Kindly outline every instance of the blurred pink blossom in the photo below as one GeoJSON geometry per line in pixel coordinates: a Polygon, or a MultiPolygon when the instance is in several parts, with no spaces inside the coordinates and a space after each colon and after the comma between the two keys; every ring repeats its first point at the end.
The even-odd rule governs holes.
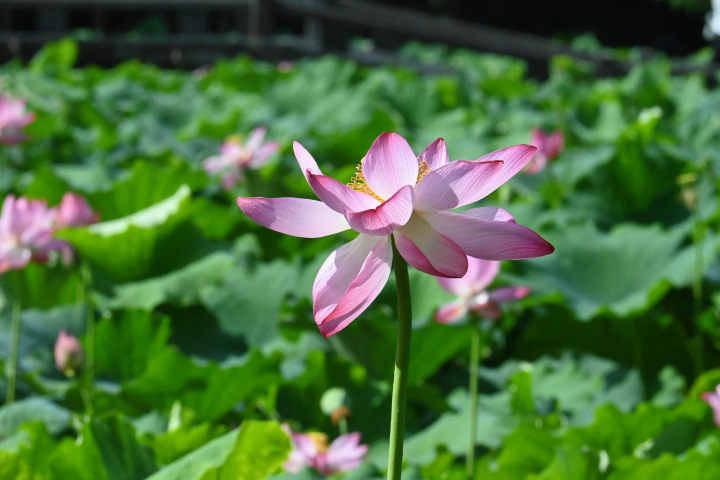
{"type": "Polygon", "coordinates": [[[714,392],[705,392],[701,395],[701,399],[707,403],[711,408],[713,412],[715,424],[720,428],[720,384],[718,384],[714,392]]]}
{"type": "Polygon", "coordinates": [[[99,215],[91,209],[85,198],[80,195],[71,192],[67,192],[63,197],[57,209],[57,213],[55,221],[56,228],[84,226],[99,222],[99,215]]]}
{"type": "Polygon", "coordinates": [[[403,136],[393,133],[383,133],[375,140],[350,183],[344,184],[323,174],[311,154],[296,141],[293,148],[299,165],[310,186],[321,201],[296,198],[238,198],[238,205],[245,214],[258,223],[278,232],[305,238],[317,238],[352,229],[360,233],[354,240],[332,252],[320,269],[313,285],[313,314],[321,333],[325,338],[340,331],[361,314],[378,295],[389,278],[393,256],[391,235],[399,253],[413,267],[430,275],[459,278],[469,270],[467,256],[496,260],[524,259],[551,254],[555,249],[531,229],[517,224],[508,211],[493,207],[479,207],[458,213],[449,211],[478,201],[498,188],[524,167],[536,150],[535,146],[519,145],[498,150],[473,161],[465,160],[449,161],[444,140],[438,138],[417,157],[403,136]]]}
{"type": "Polygon", "coordinates": [[[240,136],[232,136],[227,138],[220,148],[220,154],[206,159],[203,163],[203,167],[210,175],[222,174],[221,183],[225,190],[230,190],[240,181],[246,168],[258,169],[265,165],[269,160],[279,149],[279,143],[274,141],[263,143],[266,132],[265,127],[258,127],[250,133],[248,140],[243,144],[240,136]]]}
{"type": "Polygon", "coordinates": [[[501,287],[487,292],[487,288],[493,281],[500,270],[500,262],[479,259],[468,257],[468,270],[465,276],[458,278],[438,278],[438,282],[446,290],[457,295],[458,299],[439,308],[435,316],[436,321],[443,323],[451,323],[459,320],[470,311],[474,311],[483,318],[496,319],[501,315],[500,304],[525,297],[530,293],[530,288],[522,286],[501,287]]]}
{"type": "Polygon", "coordinates": [[[24,134],[21,129],[31,123],[35,120],[35,113],[26,113],[26,102],[22,99],[13,99],[5,95],[0,95],[0,143],[7,145],[12,145],[20,142],[26,139],[27,135],[24,134]]]}
{"type": "Polygon", "coordinates": [[[63,373],[68,376],[72,376],[82,369],[84,358],[84,349],[76,337],[68,334],[65,330],[61,330],[57,338],[54,348],[54,356],[56,367],[63,373]]]}
{"type": "Polygon", "coordinates": [[[364,456],[368,450],[368,446],[360,444],[361,434],[357,432],[339,436],[328,446],[326,434],[317,432],[303,433],[297,433],[292,431],[285,423],[282,428],[290,435],[293,445],[289,460],[285,462],[284,467],[288,472],[295,473],[306,467],[312,467],[325,476],[355,469],[360,465],[364,456]]]}
{"type": "Polygon", "coordinates": [[[5,198],[0,215],[0,274],[10,269],[22,269],[32,260],[40,262],[47,262],[50,251],[61,251],[65,259],[69,244],[53,238],[54,224],[57,210],[48,208],[46,202],[42,200],[30,200],[24,197],[17,198],[13,195],[9,195],[5,198]]]}
{"type": "Polygon", "coordinates": [[[531,144],[537,148],[537,152],[524,170],[524,174],[535,174],[543,170],[549,162],[559,155],[564,148],[564,137],[562,132],[558,130],[549,135],[542,130],[535,128],[532,132],[531,144]]]}
{"type": "Polygon", "coordinates": [[[281,61],[277,64],[277,68],[281,73],[286,73],[291,71],[294,65],[294,62],[288,61],[281,61]]]}

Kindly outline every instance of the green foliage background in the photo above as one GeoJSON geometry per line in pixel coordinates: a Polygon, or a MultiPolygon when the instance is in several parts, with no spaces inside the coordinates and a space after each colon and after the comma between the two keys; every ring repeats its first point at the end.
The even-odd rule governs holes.
{"type": "MultiPolygon", "coordinates": [[[[446,139],[451,159],[474,159],[494,149],[529,141],[532,127],[563,130],[568,148],[539,176],[519,175],[481,204],[501,206],[556,245],[556,253],[542,259],[505,263],[498,284],[527,284],[535,293],[507,310],[489,334],[489,357],[481,371],[477,479],[720,479],[720,433],[700,395],[720,382],[718,183],[720,172],[720,90],[710,89],[701,74],[670,76],[670,64],[661,58],[639,64],[622,78],[596,78],[588,66],[565,57],[553,58],[549,81],[528,80],[522,60],[411,44],[403,50],[407,58],[443,67],[449,73],[425,76],[397,67],[366,68],[336,56],[296,62],[288,72],[242,56],[191,74],[130,62],[112,69],[74,68],[77,45],[64,41],[46,46],[27,66],[12,62],[1,68],[3,90],[25,98],[38,117],[25,144],[0,149],[0,191],[58,202],[66,191],[82,193],[102,216],[102,224],[61,232],[90,266],[93,284],[88,294],[97,309],[96,378],[91,412],[82,396],[83,378],[65,379],[53,368],[52,345],[61,327],[84,339],[86,316],[81,275],[62,265],[31,265],[19,275],[3,275],[0,358],[7,358],[12,285],[18,285],[24,308],[19,402],[0,408],[0,479],[262,479],[311,479],[314,472],[281,473],[291,445],[278,423],[338,436],[338,430],[320,408],[320,398],[327,389],[341,386],[351,399],[350,431],[359,430],[371,448],[365,463],[345,479],[382,478],[386,463],[391,378],[396,330],[393,280],[364,314],[331,340],[322,340],[312,319],[311,282],[328,252],[351,239],[350,233],[312,240],[287,237],[260,227],[238,212],[236,195],[313,197],[292,156],[292,140],[298,140],[315,156],[324,172],[346,183],[376,136],[386,130],[403,134],[418,153],[438,136],[446,139]],[[276,160],[227,193],[199,167],[229,134],[246,134],[260,124],[283,146],[276,160]]],[[[412,271],[414,320],[406,446],[407,478],[460,479],[469,421],[467,390],[468,325],[444,326],[430,321],[434,309],[451,298],[429,277],[412,271]]]]}

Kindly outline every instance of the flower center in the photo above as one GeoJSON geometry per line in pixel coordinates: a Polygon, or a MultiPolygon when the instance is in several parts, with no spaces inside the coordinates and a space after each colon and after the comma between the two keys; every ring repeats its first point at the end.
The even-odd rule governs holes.
{"type": "MultiPolygon", "coordinates": [[[[382,203],[384,200],[374,192],[367,184],[365,180],[362,168],[362,165],[365,159],[364,157],[356,168],[357,171],[352,179],[347,185],[354,190],[364,193],[376,199],[382,203]]],[[[427,162],[423,160],[419,164],[418,176],[416,182],[416,184],[422,180],[426,175],[432,171],[427,162]]]]}
{"type": "Polygon", "coordinates": [[[319,432],[310,432],[306,434],[311,441],[317,449],[318,453],[327,453],[328,449],[328,438],[326,434],[319,432]]]}

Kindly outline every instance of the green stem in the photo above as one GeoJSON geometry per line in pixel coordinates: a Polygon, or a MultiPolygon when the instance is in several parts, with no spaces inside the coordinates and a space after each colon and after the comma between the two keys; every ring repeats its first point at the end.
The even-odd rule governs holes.
{"type": "Polygon", "coordinates": [[[703,266],[703,247],[702,228],[696,207],[693,213],[694,227],[693,238],[695,258],[693,273],[693,286],[692,290],[695,303],[695,311],[696,317],[699,316],[702,306],[702,288],[703,266]]]}
{"type": "Polygon", "coordinates": [[[480,359],[480,355],[481,333],[478,325],[475,325],[472,331],[470,364],[469,368],[470,372],[469,388],[470,416],[470,431],[469,440],[466,458],[466,475],[468,479],[474,478],[475,447],[477,434],[478,388],[478,374],[480,359]]]}
{"type": "Polygon", "coordinates": [[[92,415],[93,411],[94,382],[95,374],[95,327],[94,308],[90,293],[92,282],[90,270],[88,265],[83,263],[80,269],[83,285],[83,300],[86,313],[86,354],[84,377],[84,385],[88,414],[92,415]]]}
{"type": "Polygon", "coordinates": [[[341,435],[344,435],[348,433],[347,421],[346,418],[340,418],[338,422],[338,424],[339,430],[341,435]]]}
{"type": "Polygon", "coordinates": [[[7,381],[6,404],[12,403],[15,398],[17,377],[19,350],[21,323],[22,311],[19,287],[13,302],[11,322],[11,333],[8,362],[6,371],[7,381]]]}
{"type": "Polygon", "coordinates": [[[697,206],[693,210],[694,228],[694,233],[693,238],[695,258],[693,273],[693,282],[692,289],[694,300],[695,322],[695,345],[694,345],[697,375],[699,375],[705,370],[704,365],[705,361],[704,348],[704,340],[703,329],[700,324],[700,318],[702,311],[702,292],[704,245],[704,232],[697,206]]]}
{"type": "Polygon", "coordinates": [[[392,239],[392,243],[398,302],[398,336],[393,385],[391,415],[389,457],[387,480],[401,480],[407,386],[412,324],[412,319],[410,289],[407,264],[398,251],[392,239]]]}

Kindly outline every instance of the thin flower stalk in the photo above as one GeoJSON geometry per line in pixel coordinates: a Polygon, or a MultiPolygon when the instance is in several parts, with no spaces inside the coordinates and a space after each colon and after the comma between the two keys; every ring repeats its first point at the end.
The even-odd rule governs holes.
{"type": "Polygon", "coordinates": [[[500,262],[477,259],[469,257],[468,262],[469,266],[467,273],[460,279],[437,278],[443,288],[457,295],[457,299],[440,307],[435,315],[435,320],[441,323],[453,323],[458,321],[469,314],[474,323],[472,333],[469,372],[469,399],[470,429],[469,439],[466,457],[466,478],[474,478],[475,447],[477,439],[478,387],[478,379],[479,367],[482,360],[481,353],[482,334],[479,323],[482,319],[497,320],[501,315],[500,304],[526,297],[530,292],[529,288],[521,286],[503,287],[488,291],[487,287],[493,282],[499,272],[500,262]]]}

